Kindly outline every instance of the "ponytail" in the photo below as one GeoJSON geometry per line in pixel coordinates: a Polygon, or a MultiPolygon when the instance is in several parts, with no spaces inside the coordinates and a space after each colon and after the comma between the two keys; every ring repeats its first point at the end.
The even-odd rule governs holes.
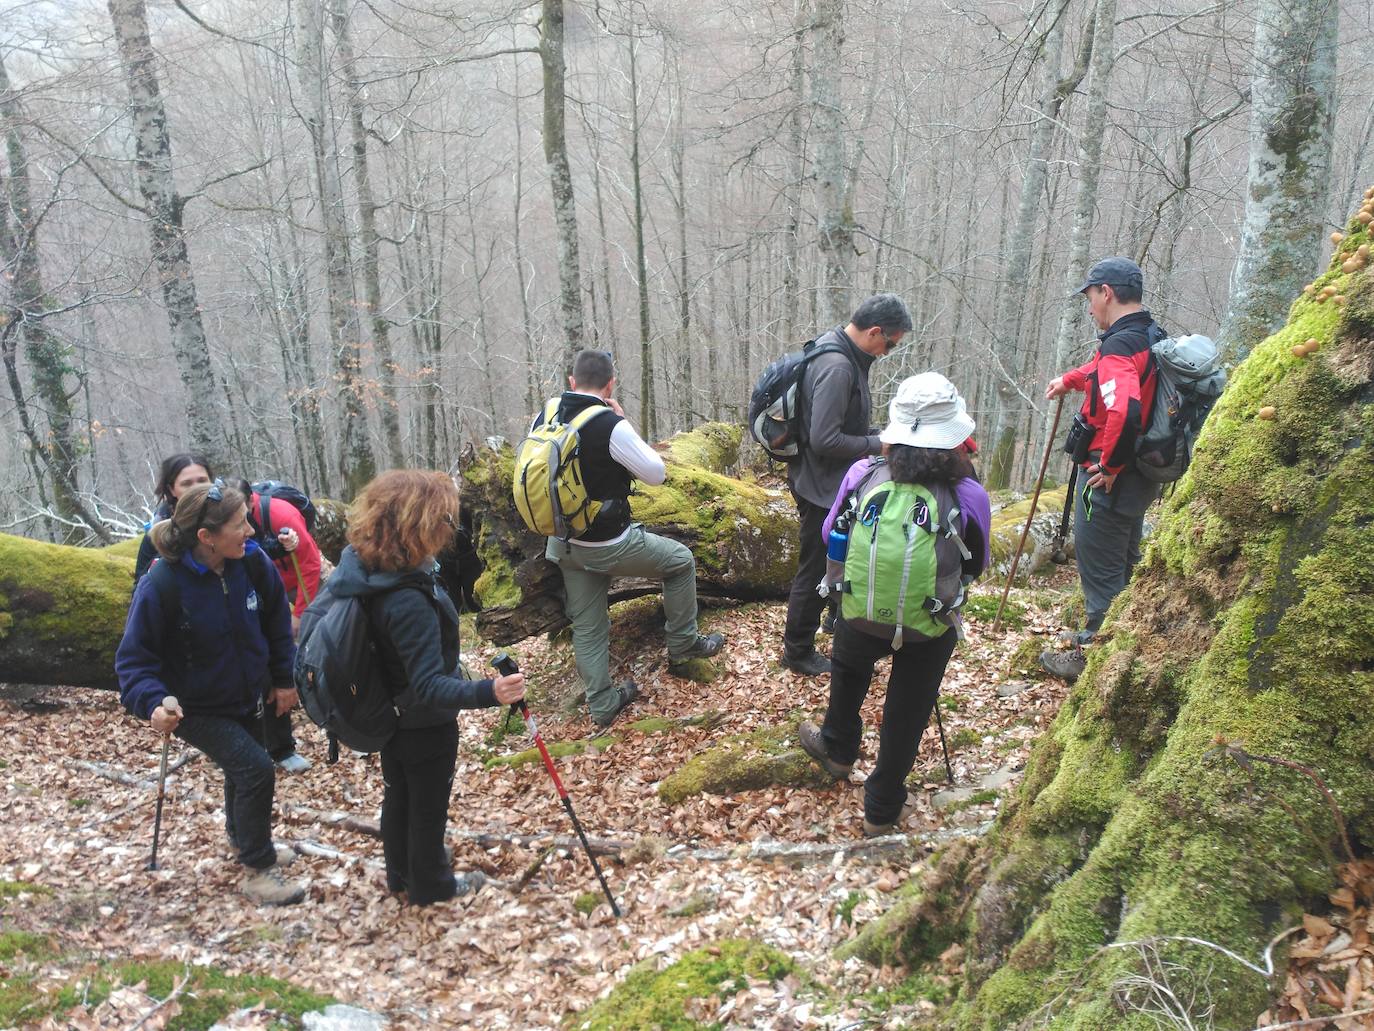
{"type": "Polygon", "coordinates": [[[171,518],[156,522],[149,530],[149,539],[161,557],[171,561],[178,561],[187,549],[182,543],[179,529],[171,518]]]}

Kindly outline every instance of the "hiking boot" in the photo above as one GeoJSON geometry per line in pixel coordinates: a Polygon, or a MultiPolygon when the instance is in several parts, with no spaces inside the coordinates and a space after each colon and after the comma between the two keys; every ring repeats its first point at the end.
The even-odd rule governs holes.
{"type": "Polygon", "coordinates": [[[312,768],[313,764],[310,760],[293,752],[276,761],[276,767],[287,773],[302,773],[312,768]]]}
{"type": "Polygon", "coordinates": [[[610,727],[619,714],[640,697],[640,687],[632,680],[627,680],[616,688],[620,699],[616,708],[606,717],[593,717],[593,721],[597,727],[604,729],[610,727]]]}
{"type": "Polygon", "coordinates": [[[1086,658],[1081,648],[1075,648],[1067,651],[1046,650],[1041,653],[1039,661],[1042,668],[1050,674],[1072,683],[1081,675],[1086,665],[1086,658]]]}
{"type": "Polygon", "coordinates": [[[476,870],[455,876],[455,897],[462,897],[468,895],[476,895],[486,884],[489,878],[481,871],[476,870]]]}
{"type": "Polygon", "coordinates": [[[881,824],[872,823],[866,817],[863,821],[863,835],[867,838],[882,837],[900,832],[901,825],[917,808],[915,797],[909,791],[897,818],[893,822],[881,824]]]}
{"type": "Polygon", "coordinates": [[[817,651],[814,650],[807,655],[798,659],[791,658],[784,653],[781,660],[781,665],[786,669],[807,676],[818,676],[830,673],[831,669],[831,662],[829,658],[817,651]]]}
{"type": "Polygon", "coordinates": [[[703,636],[699,634],[693,643],[683,653],[669,656],[669,668],[670,672],[676,667],[680,667],[695,659],[712,657],[721,651],[724,643],[724,636],[718,632],[703,636]]]}
{"type": "MultiPolygon", "coordinates": [[[[290,866],[298,857],[298,853],[289,846],[274,842],[274,847],[276,858],[275,866],[280,867],[290,866]]],[[[226,842],[231,856],[236,858],[240,848],[226,832],[226,842]]]]}
{"type": "Polygon", "coordinates": [[[799,725],[798,736],[802,749],[823,768],[825,772],[837,780],[847,779],[853,768],[853,763],[844,764],[830,758],[826,750],[820,727],[809,721],[804,721],[799,725]]]}
{"type": "Polygon", "coordinates": [[[286,880],[277,867],[273,866],[260,870],[248,869],[241,887],[244,894],[257,905],[287,905],[299,903],[305,897],[305,887],[299,882],[286,880]]]}

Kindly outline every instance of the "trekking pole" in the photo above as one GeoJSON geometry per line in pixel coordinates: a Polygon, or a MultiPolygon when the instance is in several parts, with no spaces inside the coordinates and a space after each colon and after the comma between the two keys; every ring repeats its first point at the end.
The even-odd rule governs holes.
{"type": "Polygon", "coordinates": [[[308,605],[314,601],[305,585],[303,574],[294,550],[288,553],[295,573],[298,590],[304,593],[308,605]]]}
{"type": "MultiPolygon", "coordinates": [[[[160,824],[163,810],[170,738],[170,733],[163,735],[159,773],[154,830],[151,855],[146,869],[150,871],[158,870],[157,856],[160,834],[160,824]]],[[[161,707],[171,713],[180,710],[176,697],[168,695],[162,700],[161,707]]]]}
{"type": "Polygon", "coordinates": [[[1000,630],[1000,622],[1011,585],[1014,579],[1027,536],[1035,514],[1051,452],[1055,445],[1058,426],[1061,418],[1064,405],[1064,395],[1061,395],[1056,408],[1053,423],[1040,469],[1026,522],[1020,537],[1012,562],[1007,580],[1003,590],[991,632],[995,635],[1000,630]]]}
{"type": "Polygon", "coordinates": [[[1051,554],[1051,560],[1054,564],[1061,565],[1068,563],[1065,548],[1068,529],[1068,523],[1074,502],[1074,494],[1079,467],[1075,461],[1072,465],[1069,479],[1067,484],[1065,501],[1057,533],[1054,539],[1054,547],[1051,554]]]}
{"type": "MultiPolygon", "coordinates": [[[[559,776],[537,725],[523,698],[511,706],[512,711],[519,710],[529,730],[563,805],[566,810],[615,916],[620,919],[622,914],[612,894],[602,871],[591,849],[587,838],[573,807],[571,800],[559,776]]],[[[491,665],[505,677],[519,672],[517,664],[507,653],[502,652],[493,659],[491,665]]]]}
{"type": "Polygon", "coordinates": [[[937,692],[935,708],[935,715],[946,767],[948,783],[953,786],[955,782],[953,777],[952,766],[939,707],[939,697],[937,692]]]}

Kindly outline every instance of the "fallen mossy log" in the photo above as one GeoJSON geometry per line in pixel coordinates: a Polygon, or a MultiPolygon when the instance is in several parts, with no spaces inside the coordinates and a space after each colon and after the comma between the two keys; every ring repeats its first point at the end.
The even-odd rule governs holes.
{"type": "MultiPolygon", "coordinates": [[[[1369,241],[1368,228],[1355,223],[1318,285],[1340,285],[1346,305],[1300,296],[1286,325],[1242,362],[1203,430],[1192,467],[1169,498],[1131,586],[1112,608],[1104,633],[1049,732],[1035,746],[1022,785],[1002,813],[966,892],[946,892],[913,909],[916,925],[958,924],[964,968],[960,999],[940,1025],[967,1028],[1144,1029],[1159,1025],[1140,986],[1154,984],[1183,1007],[1178,1025],[1251,1028],[1281,985],[1226,956],[1262,956],[1269,942],[1337,888],[1348,837],[1356,851],[1374,844],[1374,674],[1374,286],[1366,271],[1345,272],[1351,248],[1369,241]]],[[[917,966],[928,960],[917,935],[898,958],[917,966]]]]}

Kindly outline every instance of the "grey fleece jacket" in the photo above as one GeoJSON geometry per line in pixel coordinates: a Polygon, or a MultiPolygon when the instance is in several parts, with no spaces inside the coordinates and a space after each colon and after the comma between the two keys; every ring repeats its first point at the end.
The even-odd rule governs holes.
{"type": "Polygon", "coordinates": [[[863,351],[849,339],[841,326],[818,336],[816,344],[837,343],[848,350],[848,355],[837,353],[820,355],[807,366],[801,386],[808,441],[799,458],[789,466],[789,478],[794,492],[811,503],[829,509],[846,473],[857,458],[881,453],[881,441],[876,433],[870,433],[871,398],[868,377],[875,356],[863,351]]]}

